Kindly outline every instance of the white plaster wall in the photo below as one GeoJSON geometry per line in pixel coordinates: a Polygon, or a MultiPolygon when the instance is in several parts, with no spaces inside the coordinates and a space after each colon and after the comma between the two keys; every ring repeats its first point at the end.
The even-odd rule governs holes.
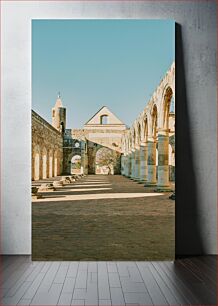
{"type": "MultiPolygon", "coordinates": [[[[30,196],[31,178],[31,132],[30,126],[31,119],[31,19],[40,18],[122,18],[173,19],[181,25],[183,39],[184,59],[184,69],[186,81],[186,95],[187,105],[190,121],[190,129],[192,144],[194,172],[197,179],[196,186],[198,211],[193,210],[192,203],[184,203],[178,200],[180,216],[177,220],[176,230],[183,239],[177,242],[177,253],[184,254],[198,252],[199,248],[195,246],[194,237],[190,238],[193,223],[200,220],[201,226],[200,230],[204,243],[204,252],[212,254],[217,253],[216,240],[216,186],[216,149],[216,49],[216,6],[215,1],[123,1],[95,1],[56,2],[48,1],[1,1],[2,7],[2,35],[1,39],[2,55],[2,64],[1,68],[2,82],[1,100],[2,104],[2,166],[2,170],[1,240],[2,244],[1,248],[2,254],[31,254],[31,200],[30,196]],[[186,226],[188,232],[183,235],[183,230],[186,226]],[[191,239],[188,243],[186,239],[191,239]]],[[[180,177],[178,182],[182,182],[184,178],[180,177]]],[[[178,169],[181,164],[177,164],[178,169]]]]}

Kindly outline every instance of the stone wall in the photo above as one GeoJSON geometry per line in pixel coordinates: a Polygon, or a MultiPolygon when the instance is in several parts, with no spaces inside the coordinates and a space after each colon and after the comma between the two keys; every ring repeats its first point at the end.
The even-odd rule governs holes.
{"type": "Polygon", "coordinates": [[[96,174],[96,155],[99,149],[103,148],[107,148],[113,151],[116,158],[113,174],[121,174],[121,159],[120,159],[122,151],[122,139],[124,135],[126,130],[126,126],[110,111],[104,106],[99,112],[84,125],[83,129],[66,129],[64,135],[64,158],[63,165],[64,173],[69,174],[71,170],[71,160],[73,156],[77,154],[81,156],[82,171],[86,174],[96,174]],[[104,110],[103,114],[107,113],[108,117],[110,123],[106,124],[101,124],[100,117],[104,110]],[[74,146],[77,141],[79,145],[78,147],[74,146]],[[94,120],[94,124],[92,124],[92,120],[94,120]]]}
{"type": "Polygon", "coordinates": [[[62,174],[63,154],[63,139],[62,134],[53,127],[45,120],[34,111],[32,109],[32,180],[36,180],[43,179],[56,176],[62,174]]]}

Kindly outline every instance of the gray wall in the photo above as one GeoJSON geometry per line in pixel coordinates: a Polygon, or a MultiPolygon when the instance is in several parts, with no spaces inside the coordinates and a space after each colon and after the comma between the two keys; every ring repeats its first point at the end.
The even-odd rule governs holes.
{"type": "Polygon", "coordinates": [[[178,255],[207,253],[212,254],[217,253],[216,238],[216,190],[217,186],[216,175],[217,138],[216,129],[216,8],[215,1],[166,1],[84,2],[36,2],[4,1],[2,12],[3,19],[2,38],[3,42],[2,51],[2,158],[2,254],[31,254],[31,216],[30,181],[31,177],[30,150],[31,136],[30,132],[31,104],[31,18],[123,18],[174,19],[177,23],[176,32],[177,36],[176,81],[177,85],[176,94],[176,130],[177,134],[176,143],[177,156],[176,160],[177,166],[176,179],[177,183],[176,220],[176,251],[178,255]]]}

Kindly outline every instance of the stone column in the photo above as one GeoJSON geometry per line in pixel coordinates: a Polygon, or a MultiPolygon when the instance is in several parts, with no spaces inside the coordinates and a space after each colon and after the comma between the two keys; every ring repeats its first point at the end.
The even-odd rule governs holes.
{"type": "Polygon", "coordinates": [[[42,151],[40,151],[39,160],[39,179],[43,179],[43,156],[42,151]]]}
{"type": "Polygon", "coordinates": [[[31,174],[32,180],[34,180],[35,168],[34,169],[35,164],[34,153],[33,154],[33,150],[32,148],[31,162],[31,170],[32,168],[31,174]]]}
{"type": "Polygon", "coordinates": [[[83,144],[84,154],[84,174],[87,175],[88,175],[88,144],[86,140],[85,140],[81,143],[83,144]]]}
{"type": "Polygon", "coordinates": [[[128,154],[126,154],[125,157],[125,163],[124,174],[127,178],[128,174],[128,170],[129,164],[128,166],[129,161],[128,154]]]}
{"type": "Polygon", "coordinates": [[[148,173],[147,161],[148,157],[148,150],[147,143],[143,143],[140,147],[140,180],[141,182],[145,182],[147,181],[148,173]]]}
{"type": "Polygon", "coordinates": [[[126,152],[124,156],[123,170],[123,175],[126,176],[127,170],[127,157],[126,152]]]}
{"type": "Polygon", "coordinates": [[[50,175],[49,170],[49,165],[50,167],[49,160],[50,157],[49,150],[47,150],[47,156],[46,161],[47,159],[46,170],[46,177],[49,177],[49,173],[50,175]]]}
{"type": "Polygon", "coordinates": [[[135,151],[136,150],[132,151],[131,156],[131,176],[130,174],[131,179],[134,179],[135,177],[135,151]]]}
{"type": "Polygon", "coordinates": [[[147,181],[145,185],[146,186],[152,186],[156,185],[157,181],[156,176],[156,139],[153,138],[155,137],[150,137],[149,136],[147,145],[148,153],[147,168],[148,170],[147,181]]]}
{"type": "Polygon", "coordinates": [[[125,177],[125,159],[126,159],[125,155],[122,154],[121,157],[121,175],[124,175],[125,177]]]}
{"type": "Polygon", "coordinates": [[[128,161],[127,166],[127,177],[131,177],[131,152],[128,152],[127,158],[128,156],[127,163],[128,161]]]}
{"type": "Polygon", "coordinates": [[[157,189],[160,190],[170,190],[169,177],[169,135],[168,130],[160,130],[158,133],[158,182],[157,189]]]}
{"type": "Polygon", "coordinates": [[[88,175],[88,157],[87,153],[85,153],[84,160],[84,174],[87,175],[88,175]]]}
{"type": "Polygon", "coordinates": [[[137,147],[135,151],[135,172],[134,176],[135,180],[140,180],[140,147],[137,147]]]}

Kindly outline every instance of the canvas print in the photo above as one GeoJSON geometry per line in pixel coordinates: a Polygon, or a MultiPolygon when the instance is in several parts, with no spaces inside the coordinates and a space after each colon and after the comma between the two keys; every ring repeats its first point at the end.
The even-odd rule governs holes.
{"type": "Polygon", "coordinates": [[[32,20],[32,260],[73,260],[111,260],[173,260],[175,253],[175,22],[171,20],[105,20],[32,20]]]}

